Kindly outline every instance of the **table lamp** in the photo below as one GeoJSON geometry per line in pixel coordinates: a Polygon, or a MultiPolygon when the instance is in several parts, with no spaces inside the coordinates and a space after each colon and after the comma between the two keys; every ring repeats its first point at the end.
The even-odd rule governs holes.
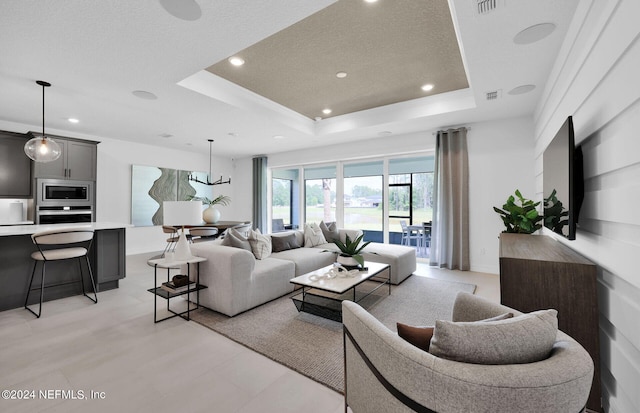
{"type": "Polygon", "coordinates": [[[186,261],[192,257],[189,245],[186,239],[184,225],[200,225],[202,222],[202,203],[189,201],[163,201],[163,225],[181,227],[182,230],[175,248],[175,260],[180,261],[186,261]]]}

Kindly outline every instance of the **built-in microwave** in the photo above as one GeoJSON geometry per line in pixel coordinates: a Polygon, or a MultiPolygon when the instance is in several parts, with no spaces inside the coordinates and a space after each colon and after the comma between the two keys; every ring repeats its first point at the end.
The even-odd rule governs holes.
{"type": "Polygon", "coordinates": [[[55,179],[37,179],[36,182],[36,206],[85,206],[94,204],[94,181],[82,181],[55,179]]]}

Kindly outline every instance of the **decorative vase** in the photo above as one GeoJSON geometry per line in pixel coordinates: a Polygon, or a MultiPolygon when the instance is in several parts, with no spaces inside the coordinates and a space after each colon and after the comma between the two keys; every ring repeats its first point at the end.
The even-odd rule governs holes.
{"type": "Polygon", "coordinates": [[[203,211],[203,219],[206,223],[210,224],[214,224],[218,222],[220,218],[220,211],[216,209],[213,205],[211,205],[203,211]]]}
{"type": "Polygon", "coordinates": [[[346,268],[350,269],[351,268],[358,268],[359,264],[354,258],[350,256],[346,256],[338,255],[335,261],[342,265],[346,268]]]}

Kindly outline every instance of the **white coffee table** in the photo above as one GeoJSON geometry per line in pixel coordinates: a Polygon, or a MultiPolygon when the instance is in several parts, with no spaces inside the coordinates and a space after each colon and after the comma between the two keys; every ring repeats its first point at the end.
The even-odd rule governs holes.
{"type": "Polygon", "coordinates": [[[350,300],[358,303],[386,284],[388,288],[388,292],[390,296],[391,288],[389,264],[370,262],[365,262],[365,270],[358,272],[353,278],[342,275],[329,279],[324,275],[332,269],[333,264],[291,279],[291,283],[302,287],[302,291],[291,298],[299,311],[305,312],[337,321],[342,322],[341,301],[350,300]],[[357,288],[366,281],[373,281],[377,284],[372,288],[363,291],[357,288]]]}

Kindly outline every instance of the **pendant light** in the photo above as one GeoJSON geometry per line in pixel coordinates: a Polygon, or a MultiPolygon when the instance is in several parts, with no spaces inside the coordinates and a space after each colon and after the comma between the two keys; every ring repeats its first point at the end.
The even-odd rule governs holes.
{"type": "Polygon", "coordinates": [[[200,180],[194,175],[190,173],[188,179],[191,181],[210,186],[218,185],[223,184],[230,184],[231,180],[230,175],[226,181],[223,181],[222,175],[217,181],[211,182],[212,172],[211,163],[212,165],[212,143],[215,141],[212,139],[208,139],[209,145],[209,174],[206,182],[200,180]]]}
{"type": "Polygon", "coordinates": [[[61,148],[56,142],[45,135],[45,87],[50,87],[51,83],[39,80],[35,82],[42,87],[42,136],[32,138],[25,144],[24,149],[27,156],[36,162],[46,163],[54,161],[60,157],[61,153],[61,148]]]}

